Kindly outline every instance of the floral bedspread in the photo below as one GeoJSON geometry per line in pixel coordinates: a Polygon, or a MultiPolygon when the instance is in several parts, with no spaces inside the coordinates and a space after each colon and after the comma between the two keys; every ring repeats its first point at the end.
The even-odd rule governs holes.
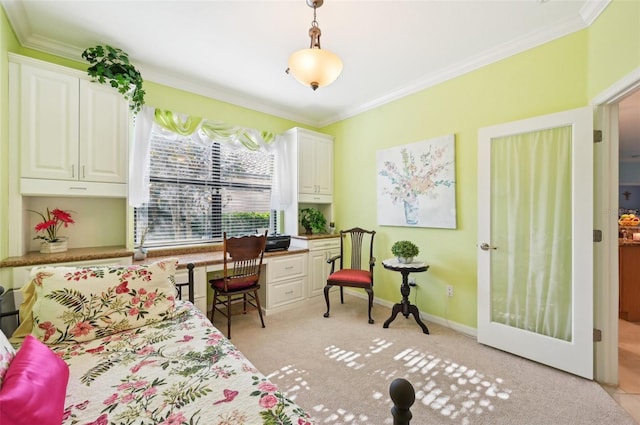
{"type": "Polygon", "coordinates": [[[52,346],[53,350],[71,366],[63,425],[123,425],[127,424],[146,425],[234,425],[279,424],[308,425],[312,423],[309,415],[300,407],[288,399],[252,365],[236,347],[219,332],[199,310],[189,303],[178,301],[181,314],[161,322],[78,344],[52,346]]]}

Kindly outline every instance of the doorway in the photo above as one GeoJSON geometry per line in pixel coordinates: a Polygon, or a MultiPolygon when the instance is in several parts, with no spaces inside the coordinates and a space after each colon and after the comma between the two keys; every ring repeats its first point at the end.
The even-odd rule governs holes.
{"type": "MultiPolygon", "coordinates": [[[[637,89],[619,101],[617,105],[618,113],[618,121],[619,195],[619,205],[620,212],[628,212],[637,214],[640,210],[640,89],[637,89]]],[[[634,315],[628,316],[624,311],[623,316],[630,320],[618,319],[618,385],[620,390],[630,394],[640,394],[640,323],[634,315]]],[[[619,295],[621,304],[626,311],[629,295],[622,290],[619,295]]],[[[619,275],[620,282],[624,284],[625,275],[619,275]]]]}
{"type": "Polygon", "coordinates": [[[602,130],[602,143],[594,143],[594,228],[602,232],[601,243],[594,243],[594,328],[600,331],[593,336],[601,336],[601,341],[595,344],[595,379],[601,384],[617,387],[619,380],[619,324],[618,320],[619,304],[619,251],[618,228],[619,186],[619,158],[620,154],[619,139],[620,124],[618,117],[620,103],[640,90],[640,69],[636,69],[594,98],[591,103],[594,107],[594,128],[602,130]]]}

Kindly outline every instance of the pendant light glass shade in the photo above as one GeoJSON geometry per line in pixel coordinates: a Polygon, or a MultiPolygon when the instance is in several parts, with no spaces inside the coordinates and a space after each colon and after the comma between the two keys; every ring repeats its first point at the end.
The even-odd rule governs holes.
{"type": "Polygon", "coordinates": [[[330,84],[335,81],[340,74],[343,68],[342,60],[332,52],[318,48],[309,48],[296,51],[289,57],[288,66],[290,71],[299,82],[306,86],[310,86],[313,90],[330,84]]]}
{"type": "Polygon", "coordinates": [[[313,13],[314,17],[309,30],[310,44],[309,48],[296,51],[289,57],[288,64],[287,73],[292,73],[299,82],[306,86],[310,86],[314,91],[319,87],[328,85],[335,81],[342,71],[343,65],[341,59],[335,54],[329,51],[321,49],[320,42],[321,33],[316,17],[316,9],[323,5],[323,0],[306,0],[307,5],[313,8],[313,13]]]}

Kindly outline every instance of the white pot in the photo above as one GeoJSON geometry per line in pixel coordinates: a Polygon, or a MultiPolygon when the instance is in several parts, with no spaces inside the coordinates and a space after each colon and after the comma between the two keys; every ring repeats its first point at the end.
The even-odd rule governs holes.
{"type": "Polygon", "coordinates": [[[409,264],[409,263],[413,262],[413,257],[397,257],[398,262],[405,264],[409,264]]]}
{"type": "Polygon", "coordinates": [[[134,252],[134,260],[143,260],[147,258],[147,249],[145,248],[136,248],[134,252]]]}
{"type": "Polygon", "coordinates": [[[41,243],[40,253],[56,253],[65,252],[68,250],[68,246],[67,239],[63,237],[58,240],[59,241],[53,242],[45,241],[41,243]]]}

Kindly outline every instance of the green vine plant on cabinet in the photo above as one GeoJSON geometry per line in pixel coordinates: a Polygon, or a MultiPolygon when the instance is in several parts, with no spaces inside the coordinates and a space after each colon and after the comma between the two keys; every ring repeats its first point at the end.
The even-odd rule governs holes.
{"type": "Polygon", "coordinates": [[[139,112],[144,103],[144,99],[143,80],[139,71],[133,66],[129,60],[128,54],[121,49],[112,47],[108,45],[99,45],[94,47],[88,48],[82,53],[82,57],[92,65],[87,68],[88,75],[95,81],[104,84],[108,84],[112,87],[116,88],[129,102],[130,109],[135,113],[139,112]]]}

